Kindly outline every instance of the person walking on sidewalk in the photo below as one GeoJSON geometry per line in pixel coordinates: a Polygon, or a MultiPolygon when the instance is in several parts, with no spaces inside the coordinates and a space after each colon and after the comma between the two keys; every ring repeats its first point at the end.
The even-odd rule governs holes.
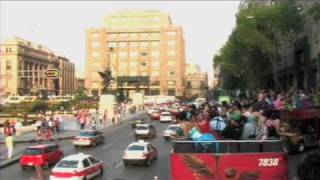
{"type": "Polygon", "coordinates": [[[10,123],[6,123],[5,125],[4,132],[6,136],[5,140],[5,144],[8,150],[8,159],[11,159],[12,158],[13,150],[13,136],[14,132],[13,128],[8,124],[10,123]]]}

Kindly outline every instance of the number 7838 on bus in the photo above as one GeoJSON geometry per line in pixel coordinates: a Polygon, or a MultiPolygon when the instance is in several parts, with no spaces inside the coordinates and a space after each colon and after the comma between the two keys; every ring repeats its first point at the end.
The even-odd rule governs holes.
{"type": "Polygon", "coordinates": [[[261,167],[274,167],[279,165],[279,160],[280,162],[279,158],[259,158],[259,162],[258,166],[261,167]]]}

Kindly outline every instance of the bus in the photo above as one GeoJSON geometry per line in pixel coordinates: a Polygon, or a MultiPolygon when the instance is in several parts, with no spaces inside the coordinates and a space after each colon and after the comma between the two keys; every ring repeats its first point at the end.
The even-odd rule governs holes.
{"type": "Polygon", "coordinates": [[[236,180],[240,179],[261,180],[288,180],[288,163],[287,154],[284,150],[284,143],[280,140],[268,140],[260,141],[254,140],[250,141],[244,140],[222,140],[220,141],[172,141],[173,148],[170,154],[171,176],[171,180],[181,180],[185,179],[192,180],[228,180],[232,179],[236,180]]]}

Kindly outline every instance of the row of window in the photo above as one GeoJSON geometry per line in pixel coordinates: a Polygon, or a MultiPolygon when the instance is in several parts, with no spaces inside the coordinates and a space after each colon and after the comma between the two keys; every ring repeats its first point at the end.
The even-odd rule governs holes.
{"type": "MultiPolygon", "coordinates": [[[[142,32],[140,33],[108,33],[108,38],[116,38],[117,36],[122,37],[129,37],[127,36],[134,37],[139,37],[137,36],[144,37],[153,37],[157,38],[160,37],[160,32],[149,32],[151,33],[146,32],[142,32]]],[[[176,31],[170,31],[166,32],[166,35],[172,37],[176,36],[176,31]]],[[[92,33],[91,36],[93,38],[99,38],[100,34],[99,32],[94,32],[96,33],[92,33]]]]}
{"type": "MultiPolygon", "coordinates": [[[[118,56],[120,60],[126,60],[128,56],[129,57],[132,58],[136,58],[139,56],[137,55],[143,56],[147,56],[150,54],[147,52],[141,52],[139,55],[138,51],[132,51],[128,52],[124,51],[120,51],[120,52],[111,54],[114,56],[118,56]]],[[[99,51],[93,51],[91,54],[92,58],[100,58],[100,54],[101,55],[99,51]]],[[[166,52],[169,57],[173,57],[176,56],[176,51],[174,50],[170,50],[166,52]]],[[[150,57],[158,57],[160,56],[160,52],[158,51],[151,51],[150,55],[152,56],[150,57]]]]}
{"type": "MultiPolygon", "coordinates": [[[[160,46],[160,41],[142,41],[140,42],[108,42],[107,44],[108,48],[115,48],[120,47],[118,48],[133,47],[131,48],[137,47],[146,48],[150,46],[156,48],[160,46]]],[[[174,40],[167,40],[166,43],[168,47],[176,47],[176,41],[174,40]]],[[[92,43],[92,47],[96,48],[100,47],[100,43],[98,42],[93,41],[92,43]]]]}
{"type": "MultiPolygon", "coordinates": [[[[129,74],[126,70],[126,69],[121,68],[121,70],[120,68],[117,75],[120,76],[138,76],[139,73],[142,76],[148,76],[149,73],[147,72],[142,72],[138,73],[138,71],[132,70],[130,70],[129,74]]],[[[160,76],[160,72],[157,70],[153,70],[152,72],[151,70],[150,76],[155,77],[160,76]]],[[[171,71],[169,71],[168,74],[168,76],[174,76],[175,74],[175,72],[171,71]]],[[[168,84],[171,85],[175,85],[173,84],[168,84]]]]}

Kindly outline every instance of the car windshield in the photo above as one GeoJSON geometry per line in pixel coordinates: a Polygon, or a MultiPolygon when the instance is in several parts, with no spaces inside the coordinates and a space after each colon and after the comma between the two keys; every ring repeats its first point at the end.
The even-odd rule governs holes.
{"type": "Polygon", "coordinates": [[[144,146],[137,145],[133,145],[129,147],[128,150],[131,151],[143,151],[144,150],[144,146]]]}
{"type": "Polygon", "coordinates": [[[86,131],[82,131],[84,132],[80,132],[80,136],[94,136],[95,133],[94,132],[86,131]]]}
{"type": "Polygon", "coordinates": [[[61,161],[58,163],[56,167],[61,168],[77,168],[78,166],[78,160],[65,160],[61,161]]]}
{"type": "Polygon", "coordinates": [[[24,155],[37,155],[41,154],[41,149],[33,148],[27,148],[24,153],[24,155]]]}
{"type": "Polygon", "coordinates": [[[178,129],[178,127],[168,127],[168,130],[173,130],[174,131],[178,129]]]}
{"type": "Polygon", "coordinates": [[[139,126],[135,129],[140,130],[148,130],[148,127],[144,126],[139,126]]]}

